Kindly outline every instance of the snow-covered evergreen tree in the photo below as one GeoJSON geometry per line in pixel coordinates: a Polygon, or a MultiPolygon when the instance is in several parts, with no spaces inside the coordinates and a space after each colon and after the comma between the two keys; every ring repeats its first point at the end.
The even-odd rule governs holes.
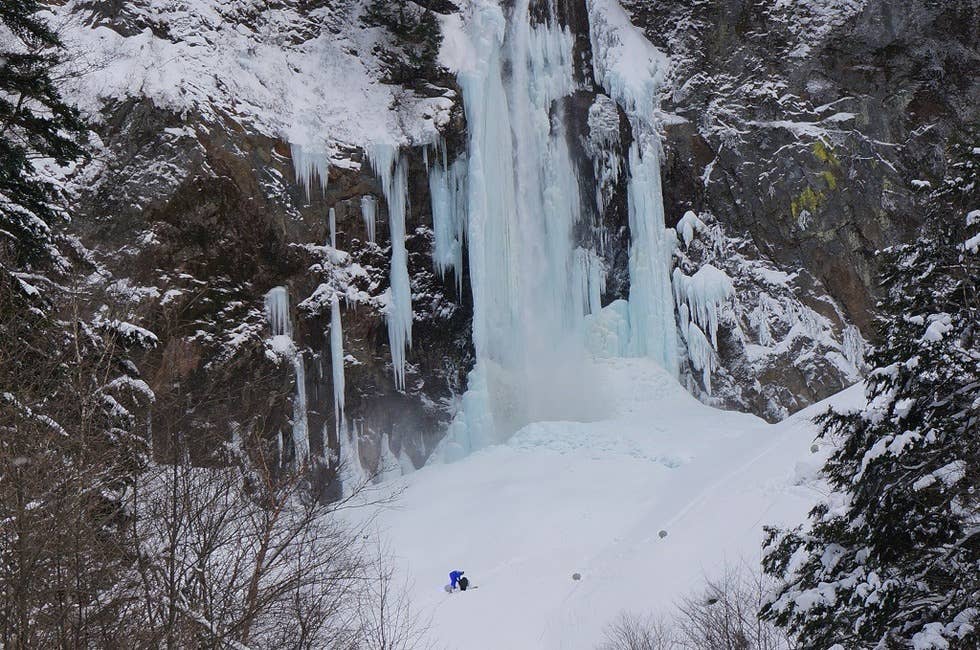
{"type": "Polygon", "coordinates": [[[977,155],[970,152],[955,165],[953,177],[936,197],[939,208],[930,217],[930,231],[914,243],[884,250],[883,298],[880,303],[879,340],[869,362],[874,369],[866,380],[867,407],[854,412],[830,411],[820,417],[823,437],[839,446],[823,470],[836,492],[811,512],[809,529],[769,532],[764,569],[783,583],[761,614],[797,635],[803,648],[916,648],[980,648],[980,333],[980,254],[980,201],[976,200],[977,155]]]}
{"type": "Polygon", "coordinates": [[[13,281],[13,288],[32,297],[40,290],[23,276],[34,267],[60,257],[54,242],[53,227],[64,218],[64,213],[56,206],[56,186],[40,176],[33,165],[38,159],[49,158],[62,165],[78,160],[83,154],[81,143],[85,130],[76,110],[64,102],[52,80],[51,71],[58,64],[61,50],[58,37],[38,15],[39,6],[36,0],[10,0],[0,5],[0,268],[4,283],[13,281]]]}

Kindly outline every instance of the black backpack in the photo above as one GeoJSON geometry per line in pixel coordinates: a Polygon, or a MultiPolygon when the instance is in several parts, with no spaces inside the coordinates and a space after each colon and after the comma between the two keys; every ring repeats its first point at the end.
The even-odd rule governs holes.
{"type": "Polygon", "coordinates": [[[469,582],[468,578],[464,576],[459,578],[458,582],[459,588],[460,586],[461,591],[465,591],[467,589],[469,582]]]}

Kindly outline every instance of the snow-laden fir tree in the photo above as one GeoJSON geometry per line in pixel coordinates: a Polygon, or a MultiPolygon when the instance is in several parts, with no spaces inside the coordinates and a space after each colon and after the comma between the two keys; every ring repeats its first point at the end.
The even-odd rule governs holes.
{"type": "Polygon", "coordinates": [[[824,438],[839,446],[823,470],[835,492],[811,512],[809,527],[788,531],[769,530],[764,568],[782,583],[761,614],[797,635],[801,647],[842,650],[912,648],[917,649],[980,648],[980,304],[976,285],[980,279],[980,203],[977,199],[977,156],[968,150],[936,202],[944,206],[930,215],[928,232],[916,242],[883,251],[883,298],[879,305],[879,339],[869,362],[874,369],[866,380],[867,406],[854,412],[830,411],[818,418],[824,438]]]}

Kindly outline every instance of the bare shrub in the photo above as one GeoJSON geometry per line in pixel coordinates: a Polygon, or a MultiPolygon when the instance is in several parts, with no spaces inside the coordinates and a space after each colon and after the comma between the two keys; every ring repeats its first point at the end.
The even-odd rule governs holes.
{"type": "Polygon", "coordinates": [[[793,647],[791,640],[781,630],[759,618],[758,614],[762,607],[767,590],[766,580],[758,571],[744,564],[734,567],[729,567],[719,580],[707,580],[703,591],[697,595],[685,597],[680,604],[674,621],[682,647],[694,650],[787,650],[793,647]]]}
{"type": "Polygon", "coordinates": [[[759,619],[758,615],[769,587],[766,578],[746,563],[732,567],[728,567],[720,579],[707,579],[703,588],[696,593],[683,598],[669,618],[623,613],[605,629],[605,643],[599,646],[599,650],[791,650],[796,647],[791,638],[773,625],[759,619]]]}
{"type": "Polygon", "coordinates": [[[378,543],[367,575],[368,581],[367,587],[360,592],[360,648],[367,650],[414,650],[425,647],[424,638],[430,622],[422,619],[412,608],[407,596],[409,585],[406,581],[398,582],[391,553],[382,544],[378,543]]]}
{"type": "Polygon", "coordinates": [[[605,642],[600,646],[600,650],[669,650],[676,647],[671,626],[663,619],[631,613],[624,612],[614,621],[605,627],[605,642]]]}

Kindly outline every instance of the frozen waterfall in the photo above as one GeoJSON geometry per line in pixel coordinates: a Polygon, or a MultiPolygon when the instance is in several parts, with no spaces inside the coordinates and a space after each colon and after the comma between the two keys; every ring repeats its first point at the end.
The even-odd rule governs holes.
{"type": "Polygon", "coordinates": [[[455,164],[465,165],[465,172],[436,164],[431,179],[437,230],[436,265],[456,264],[454,245],[463,238],[455,230],[462,205],[474,308],[473,337],[477,360],[460,410],[441,449],[446,459],[501,441],[526,423],[547,419],[588,420],[603,417],[604,400],[585,341],[584,315],[598,306],[604,273],[593,252],[577,250],[572,230],[581,218],[580,191],[567,140],[562,99],[576,90],[573,66],[573,35],[553,18],[533,25],[528,0],[522,0],[506,11],[496,3],[485,1],[472,4],[466,27],[471,53],[469,64],[458,72],[469,129],[467,155],[455,164]]]}

